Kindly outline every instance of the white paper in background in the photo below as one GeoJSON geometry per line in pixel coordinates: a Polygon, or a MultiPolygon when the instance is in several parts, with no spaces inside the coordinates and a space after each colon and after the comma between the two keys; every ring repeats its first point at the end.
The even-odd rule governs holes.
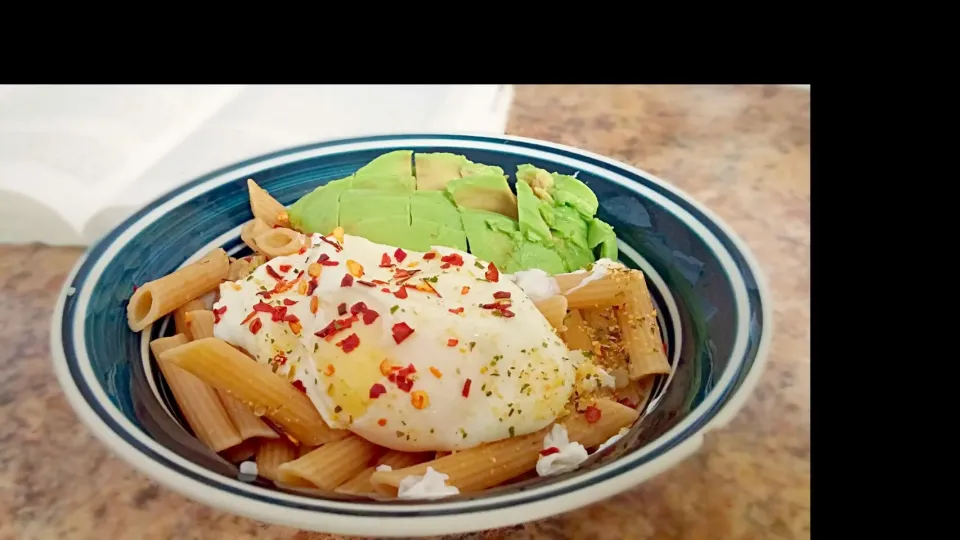
{"type": "Polygon", "coordinates": [[[255,155],[325,139],[367,134],[416,131],[504,133],[513,90],[509,85],[243,86],[0,86],[0,242],[88,245],[148,201],[182,183],[217,168],[255,155]]]}

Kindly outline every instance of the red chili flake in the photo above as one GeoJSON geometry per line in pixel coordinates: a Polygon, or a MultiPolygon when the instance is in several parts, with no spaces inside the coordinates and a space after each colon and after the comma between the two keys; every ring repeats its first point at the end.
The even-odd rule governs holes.
{"type": "Polygon", "coordinates": [[[296,323],[300,322],[298,317],[294,314],[286,314],[282,319],[282,321],[287,322],[291,322],[296,323]]]}
{"type": "Polygon", "coordinates": [[[272,359],[272,363],[276,364],[278,366],[284,366],[288,360],[286,356],[281,353],[279,353],[272,359]]]}
{"type": "Polygon", "coordinates": [[[227,310],[227,306],[223,306],[219,308],[214,310],[213,311],[214,316],[215,320],[215,323],[219,323],[221,319],[221,317],[227,310]]]}
{"type": "Polygon", "coordinates": [[[318,281],[317,278],[312,278],[308,283],[308,287],[306,293],[307,297],[313,294],[318,285],[318,281]]]}
{"type": "Polygon", "coordinates": [[[298,254],[302,255],[302,254],[306,253],[307,249],[305,246],[301,248],[298,250],[298,254]]]}
{"type": "Polygon", "coordinates": [[[494,299],[507,299],[511,298],[511,293],[507,291],[498,291],[493,294],[494,299]]]}
{"type": "Polygon", "coordinates": [[[275,322],[281,321],[286,314],[286,306],[277,306],[274,310],[270,319],[275,322]]]}
{"type": "Polygon", "coordinates": [[[586,408],[585,413],[585,417],[589,424],[595,423],[600,420],[601,416],[601,411],[596,407],[591,405],[586,408]]]}
{"type": "Polygon", "coordinates": [[[511,318],[515,316],[515,313],[507,309],[505,309],[500,312],[502,313],[503,317],[507,318],[511,318]]]}
{"type": "Polygon", "coordinates": [[[289,272],[292,267],[292,266],[288,264],[283,264],[285,265],[279,265],[279,270],[284,273],[289,272]]]}
{"type": "Polygon", "coordinates": [[[459,343],[458,339],[451,338],[447,340],[447,346],[450,347],[454,347],[459,343]]]}
{"type": "Polygon", "coordinates": [[[256,318],[250,323],[249,328],[250,332],[255,335],[260,330],[262,326],[262,321],[258,318],[256,318]]]}
{"type": "Polygon", "coordinates": [[[622,398],[616,401],[621,404],[631,408],[636,409],[637,405],[632,402],[629,398],[622,398]]]}
{"type": "Polygon", "coordinates": [[[667,355],[667,351],[668,351],[666,343],[662,341],[662,343],[664,355],[667,355]]]}
{"type": "Polygon", "coordinates": [[[423,292],[435,294],[437,297],[442,298],[439,292],[427,281],[420,281],[422,282],[413,288],[423,292]]]}
{"type": "Polygon", "coordinates": [[[420,269],[414,270],[396,269],[393,278],[396,280],[397,284],[402,284],[404,283],[416,274],[420,272],[420,269]]]}
{"type": "Polygon", "coordinates": [[[386,287],[385,287],[381,289],[381,292],[388,293],[390,293],[390,289],[386,287]]]}
{"type": "Polygon", "coordinates": [[[138,285],[134,284],[133,287],[133,292],[136,293],[139,287],[138,285]]]}
{"type": "Polygon", "coordinates": [[[252,311],[251,313],[247,315],[241,323],[241,325],[245,325],[246,324],[252,319],[256,316],[257,312],[256,311],[252,311]]]}
{"type": "Polygon", "coordinates": [[[466,398],[469,396],[471,385],[471,379],[467,378],[465,382],[462,389],[462,396],[466,398]]]}
{"type": "Polygon", "coordinates": [[[389,268],[387,267],[393,266],[390,256],[386,253],[384,253],[381,258],[380,267],[385,268],[389,268]]]}
{"type": "Polygon", "coordinates": [[[402,368],[397,371],[397,377],[407,377],[412,374],[417,372],[415,366],[412,364],[408,364],[408,366],[402,368]]]}
{"type": "Polygon", "coordinates": [[[324,328],[314,334],[319,337],[329,340],[337,333],[342,330],[349,329],[353,323],[360,319],[354,314],[352,317],[332,321],[324,328]]]}
{"type": "Polygon", "coordinates": [[[452,253],[442,257],[440,261],[456,266],[462,266],[464,262],[462,256],[457,253],[452,253]]]}
{"type": "Polygon", "coordinates": [[[548,456],[552,454],[555,454],[560,452],[560,448],[553,446],[552,446],[540,451],[540,455],[543,456],[548,456]]]}
{"type": "Polygon", "coordinates": [[[377,422],[379,426],[383,427],[384,426],[387,424],[387,419],[383,418],[380,418],[377,422]]]}
{"type": "Polygon", "coordinates": [[[484,309],[488,309],[503,310],[511,305],[507,303],[503,303],[495,302],[491,303],[481,304],[480,307],[484,309]]]}
{"type": "Polygon", "coordinates": [[[387,285],[388,283],[388,282],[381,280],[378,279],[374,279],[373,278],[372,283],[379,285],[387,285]]]}
{"type": "Polygon", "coordinates": [[[365,310],[362,316],[363,321],[365,325],[370,325],[379,317],[379,313],[375,311],[371,310],[365,310]]]}
{"type": "Polygon", "coordinates": [[[273,268],[268,265],[266,265],[266,271],[268,275],[279,281],[281,281],[282,280],[282,276],[276,272],[273,268]]]}
{"type": "Polygon", "coordinates": [[[297,304],[297,302],[296,300],[288,299],[284,299],[283,302],[283,304],[287,306],[291,306],[297,304]]]}
{"type": "Polygon", "coordinates": [[[321,235],[321,240],[327,243],[335,248],[337,252],[338,252],[342,251],[342,247],[338,242],[327,239],[326,237],[321,235]]]}
{"type": "Polygon", "coordinates": [[[361,313],[367,310],[367,305],[363,302],[356,302],[350,309],[350,314],[355,315],[361,313]]]}
{"type": "Polygon", "coordinates": [[[491,282],[495,283],[499,281],[499,272],[494,263],[490,262],[488,265],[488,268],[485,274],[486,279],[491,282]]]}
{"type": "Polygon", "coordinates": [[[354,332],[340,342],[336,343],[336,346],[341,347],[344,353],[348,353],[351,352],[359,346],[360,340],[358,336],[354,332]]]}
{"type": "Polygon", "coordinates": [[[459,308],[452,309],[448,309],[448,311],[454,314],[458,314],[463,313],[464,309],[463,307],[457,307],[459,308]]]}
{"type": "Polygon", "coordinates": [[[468,286],[463,286],[461,290],[461,295],[465,295],[469,293],[470,289],[470,287],[468,286]]]}
{"type": "Polygon", "coordinates": [[[274,307],[262,301],[259,302],[259,303],[253,306],[253,310],[258,312],[273,313],[274,311],[274,307]]]}
{"type": "Polygon", "coordinates": [[[403,391],[409,393],[413,386],[413,380],[406,378],[399,378],[398,376],[396,383],[398,388],[403,391]]]}
{"type": "Polygon", "coordinates": [[[402,249],[398,248],[394,251],[394,256],[399,264],[400,263],[405,259],[407,255],[402,249]]]}
{"type": "Polygon", "coordinates": [[[437,253],[432,251],[423,255],[423,259],[426,260],[430,260],[436,257],[437,253]]]}
{"type": "Polygon", "coordinates": [[[344,276],[341,281],[340,286],[343,287],[347,287],[352,286],[354,279],[352,275],[348,273],[343,275],[344,276]]]}
{"type": "Polygon", "coordinates": [[[359,284],[369,287],[376,287],[376,284],[373,283],[368,281],[362,280],[355,281],[359,284]]]}
{"type": "Polygon", "coordinates": [[[256,295],[261,296],[265,299],[268,300],[272,297],[271,293],[267,291],[260,291],[256,293],[256,295]]]}
{"type": "Polygon", "coordinates": [[[393,324],[392,329],[392,334],[394,339],[397,344],[401,343],[411,335],[415,331],[404,322],[393,324]]]}
{"type": "Polygon", "coordinates": [[[393,293],[395,297],[399,298],[400,299],[404,299],[408,298],[408,294],[405,287],[401,287],[401,288],[393,293]]]}
{"type": "Polygon", "coordinates": [[[376,399],[382,394],[386,393],[386,389],[383,384],[378,383],[374,383],[370,388],[369,395],[370,399],[376,399]]]}
{"type": "Polygon", "coordinates": [[[338,314],[342,316],[346,314],[347,310],[346,303],[342,303],[338,305],[338,314]]]}
{"type": "Polygon", "coordinates": [[[306,390],[304,386],[301,381],[297,380],[292,383],[292,384],[296,389],[302,393],[306,394],[306,390]]]}
{"type": "Polygon", "coordinates": [[[340,262],[336,261],[330,260],[328,254],[321,254],[318,259],[318,263],[323,266],[338,266],[340,262]]]}
{"type": "Polygon", "coordinates": [[[446,269],[450,268],[451,264],[449,263],[445,263],[441,265],[441,269],[446,269]]]}

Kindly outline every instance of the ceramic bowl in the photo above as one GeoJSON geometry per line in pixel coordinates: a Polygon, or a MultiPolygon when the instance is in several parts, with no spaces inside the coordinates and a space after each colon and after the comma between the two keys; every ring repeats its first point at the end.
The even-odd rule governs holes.
{"type": "Polygon", "coordinates": [[[669,183],[623,163],[569,147],[524,138],[439,134],[413,134],[363,137],[310,144],[242,161],[188,182],[135,213],[88,250],[64,284],[52,321],[52,348],[57,377],[73,408],[92,432],[115,453],[158,482],[202,503],[251,518],[305,529],[356,535],[404,536],[466,532],[534,520],[592,503],[637,485],[681,461],[700,447],[705,431],[725,425],[738,410],[758,379],[771,336],[771,308],[758,266],[740,239],[716,216],[669,183]],[[598,217],[612,225],[618,236],[621,262],[644,271],[657,307],[673,373],[658,380],[641,420],[607,453],[595,456],[573,473],[518,482],[479,493],[435,501],[376,502],[348,497],[315,498],[277,488],[265,481],[239,481],[237,468],[204,447],[191,436],[148,348],[148,340],[173,333],[171,321],[161,320],[139,335],[128,330],[124,310],[134,286],[165,275],[219,245],[232,254],[242,254],[246,248],[239,238],[240,226],[251,218],[245,180],[252,177],[282,203],[288,205],[320,184],[348,175],[380,154],[396,149],[463,154],[473,161],[498,166],[511,173],[523,162],[564,174],[575,174],[599,196],[598,217]]]}

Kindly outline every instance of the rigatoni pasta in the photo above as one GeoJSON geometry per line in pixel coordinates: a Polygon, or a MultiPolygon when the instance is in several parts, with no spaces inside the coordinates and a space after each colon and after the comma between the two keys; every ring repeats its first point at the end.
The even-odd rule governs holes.
{"type": "Polygon", "coordinates": [[[414,453],[389,450],[380,456],[375,465],[369,467],[335,489],[336,492],[346,494],[372,496],[381,494],[369,480],[379,466],[387,466],[393,469],[400,469],[423,463],[432,459],[431,453],[427,452],[414,453]]]}
{"type": "Polygon", "coordinates": [[[259,251],[264,254],[269,258],[274,258],[293,254],[299,252],[301,248],[305,247],[305,239],[303,235],[290,229],[284,228],[275,228],[258,235],[254,239],[259,251]]]}
{"type": "Polygon", "coordinates": [[[298,456],[298,448],[285,438],[279,438],[274,440],[265,440],[260,443],[256,455],[256,461],[259,475],[275,482],[279,481],[278,467],[286,463],[295,460],[298,456]]]}
{"type": "Polygon", "coordinates": [[[294,485],[298,480],[308,482],[319,489],[331,491],[362,471],[382,452],[381,448],[357,436],[351,435],[340,440],[328,443],[297,459],[280,465],[277,470],[280,482],[294,485]]]}
{"type": "Polygon", "coordinates": [[[562,294],[568,299],[568,309],[609,307],[623,303],[626,289],[625,277],[628,272],[617,269],[607,269],[606,273],[601,277],[594,279],[592,273],[578,273],[560,274],[555,276],[562,294]],[[589,278],[589,282],[583,283],[589,278]]]}
{"type": "Polygon", "coordinates": [[[624,339],[624,343],[629,356],[629,371],[632,379],[638,379],[654,374],[670,374],[671,367],[665,356],[662,339],[656,314],[642,275],[638,272],[630,274],[626,279],[628,284],[626,300],[622,307],[617,310],[617,316],[624,339]]]}
{"type": "Polygon", "coordinates": [[[555,295],[544,300],[534,302],[538,309],[558,332],[564,331],[563,323],[567,310],[568,300],[562,295],[555,295]]]}
{"type": "Polygon", "coordinates": [[[203,258],[159,279],[149,282],[138,288],[130,299],[127,308],[128,326],[134,331],[140,331],[161,317],[170,313],[187,302],[198,297],[219,285],[222,280],[226,279],[229,269],[229,260],[225,251],[219,248],[212,251],[203,258]]]}
{"type": "Polygon", "coordinates": [[[257,185],[253,179],[248,179],[247,183],[249,195],[251,210],[255,218],[262,220],[270,227],[278,225],[283,226],[289,225],[289,216],[284,206],[277,201],[268,193],[257,185]]]}

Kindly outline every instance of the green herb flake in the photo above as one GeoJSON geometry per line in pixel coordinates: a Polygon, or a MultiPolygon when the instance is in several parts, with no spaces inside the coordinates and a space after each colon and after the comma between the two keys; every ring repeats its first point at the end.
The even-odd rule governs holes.
{"type": "Polygon", "coordinates": [[[515,435],[515,430],[514,426],[510,426],[508,432],[510,437],[514,437],[515,435]]]}
{"type": "Polygon", "coordinates": [[[479,261],[475,261],[474,266],[480,269],[483,269],[484,267],[479,261]]]}
{"type": "Polygon", "coordinates": [[[473,342],[473,341],[469,343],[469,347],[472,352],[476,345],[476,342],[473,342]]]}
{"type": "Polygon", "coordinates": [[[393,314],[399,309],[400,309],[398,305],[395,305],[390,308],[390,313],[393,314]]]}

